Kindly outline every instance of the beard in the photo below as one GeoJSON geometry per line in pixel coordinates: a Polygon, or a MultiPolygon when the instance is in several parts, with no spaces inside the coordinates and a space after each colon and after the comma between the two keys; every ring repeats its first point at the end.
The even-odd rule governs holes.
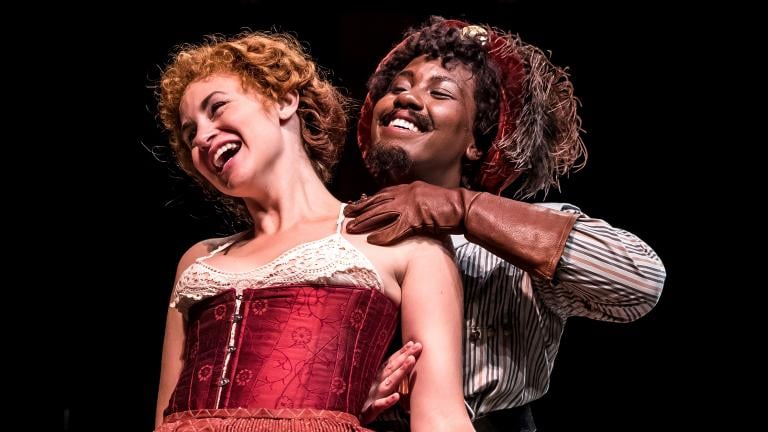
{"type": "Polygon", "coordinates": [[[398,146],[394,146],[378,143],[374,143],[366,154],[365,163],[370,173],[380,187],[384,187],[413,182],[415,178],[413,171],[413,161],[403,148],[398,146]]]}

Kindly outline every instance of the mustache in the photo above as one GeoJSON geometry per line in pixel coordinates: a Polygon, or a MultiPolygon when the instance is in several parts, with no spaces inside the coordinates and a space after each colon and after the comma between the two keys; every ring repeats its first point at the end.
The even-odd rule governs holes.
{"type": "Polygon", "coordinates": [[[407,112],[406,118],[413,123],[420,131],[425,132],[432,130],[432,123],[429,117],[419,112],[409,109],[395,108],[381,116],[380,123],[387,126],[397,115],[403,111],[407,112]]]}

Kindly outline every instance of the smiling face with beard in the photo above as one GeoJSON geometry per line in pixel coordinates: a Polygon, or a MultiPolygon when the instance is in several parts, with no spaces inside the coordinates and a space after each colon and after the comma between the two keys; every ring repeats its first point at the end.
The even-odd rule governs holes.
{"type": "Polygon", "coordinates": [[[475,144],[474,131],[475,104],[474,99],[474,78],[470,68],[459,61],[444,65],[441,58],[431,59],[423,55],[410,61],[403,70],[397,73],[390,82],[387,91],[373,106],[370,134],[370,145],[365,155],[365,160],[372,175],[383,185],[406,183],[418,180],[444,187],[460,187],[462,172],[462,163],[466,160],[478,161],[482,153],[475,144]]]}
{"type": "Polygon", "coordinates": [[[398,146],[384,145],[375,145],[365,154],[365,163],[369,171],[380,187],[384,187],[411,182],[417,180],[414,175],[412,167],[412,160],[406,151],[402,148],[398,146]]]}

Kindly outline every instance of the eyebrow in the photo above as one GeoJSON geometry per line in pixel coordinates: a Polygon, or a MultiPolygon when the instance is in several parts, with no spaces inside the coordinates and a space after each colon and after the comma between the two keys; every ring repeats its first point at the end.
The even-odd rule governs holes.
{"type": "MultiPolygon", "coordinates": [[[[203,99],[200,104],[199,109],[204,112],[212,97],[217,94],[224,94],[225,92],[216,90],[212,92],[203,99]]],[[[189,128],[192,127],[192,123],[189,120],[181,125],[181,134],[183,138],[189,141],[189,137],[187,135],[189,128]]]]}
{"type": "MultiPolygon", "coordinates": [[[[444,82],[446,81],[452,83],[458,87],[461,87],[458,81],[446,75],[436,75],[428,79],[430,83],[440,82],[444,82]]],[[[404,78],[408,79],[412,81],[414,78],[414,74],[412,71],[404,70],[395,75],[394,80],[400,78],[404,78]]]]}

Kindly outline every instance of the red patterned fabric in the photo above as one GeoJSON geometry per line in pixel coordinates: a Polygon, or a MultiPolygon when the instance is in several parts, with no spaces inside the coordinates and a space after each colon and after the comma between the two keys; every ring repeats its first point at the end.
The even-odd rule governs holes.
{"type": "Polygon", "coordinates": [[[225,409],[186,411],[168,416],[156,432],[222,432],[226,431],[273,432],[321,431],[326,432],[373,432],[360,426],[358,419],[350,414],[334,411],[306,409],[250,409],[238,408],[236,409],[225,409]]]}
{"type": "Polygon", "coordinates": [[[226,291],[193,305],[188,311],[187,340],[184,367],[165,415],[193,410],[227,409],[246,408],[290,409],[296,408],[338,411],[358,416],[373,379],[395,330],[398,318],[398,307],[377,290],[362,287],[302,284],[296,285],[244,290],[238,300],[234,290],[226,291]]]}

